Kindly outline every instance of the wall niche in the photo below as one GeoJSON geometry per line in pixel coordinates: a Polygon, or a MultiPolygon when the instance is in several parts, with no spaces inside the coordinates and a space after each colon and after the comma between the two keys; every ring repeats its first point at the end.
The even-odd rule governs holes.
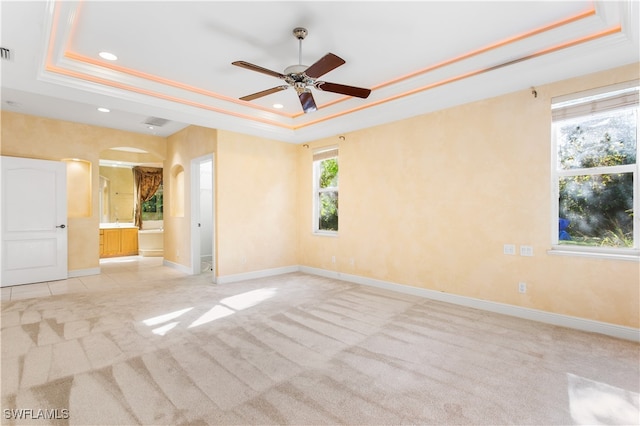
{"type": "Polygon", "coordinates": [[[171,170],[170,185],[171,196],[170,205],[170,215],[176,217],[184,217],[185,213],[185,172],[183,166],[179,165],[175,165],[171,170]]]}
{"type": "Polygon", "coordinates": [[[74,158],[72,159],[63,159],[62,161],[66,163],[67,181],[67,216],[70,218],[84,218],[91,217],[92,213],[91,201],[92,193],[91,187],[92,179],[91,180],[92,166],[90,161],[74,158]]]}

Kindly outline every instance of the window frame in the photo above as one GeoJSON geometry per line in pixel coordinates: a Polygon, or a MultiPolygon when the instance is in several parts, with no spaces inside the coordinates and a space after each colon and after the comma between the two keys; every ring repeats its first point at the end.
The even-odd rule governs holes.
{"type": "MultiPolygon", "coordinates": [[[[329,236],[338,236],[339,228],[338,224],[338,230],[326,230],[320,229],[320,197],[322,193],[328,193],[335,192],[338,196],[339,201],[339,179],[340,171],[338,168],[338,186],[320,188],[321,165],[322,161],[334,158],[339,159],[339,151],[338,146],[328,146],[313,151],[312,170],[313,168],[313,193],[312,232],[314,235],[329,236]]],[[[339,216],[339,208],[338,210],[338,218],[339,216]]]]}
{"type": "MultiPolygon", "coordinates": [[[[606,99],[608,94],[628,90],[635,90],[637,95],[640,80],[635,80],[551,99],[551,108],[553,117],[551,121],[551,196],[551,249],[548,254],[590,257],[620,260],[640,261],[640,160],[640,142],[638,138],[640,131],[640,125],[636,125],[636,160],[634,164],[595,167],[591,168],[560,169],[559,165],[556,123],[569,119],[582,117],[587,118],[596,113],[631,108],[637,109],[636,119],[640,122],[640,109],[637,102],[637,96],[634,104],[623,105],[616,107],[605,101],[599,103],[600,109],[596,100],[590,108],[581,107],[573,108],[574,114],[566,117],[557,118],[553,110],[575,102],[579,105],[584,104],[577,101],[586,98],[602,95],[602,99],[606,99]],[[633,248],[566,245],[560,244],[558,228],[560,187],[559,183],[562,177],[580,176],[596,176],[608,174],[631,173],[633,182],[633,248]]],[[[573,109],[569,105],[568,110],[573,109]]]]}

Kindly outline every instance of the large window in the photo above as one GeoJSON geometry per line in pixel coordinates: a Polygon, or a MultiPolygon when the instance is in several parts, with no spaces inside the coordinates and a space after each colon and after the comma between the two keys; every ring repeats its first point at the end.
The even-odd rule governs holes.
{"type": "Polygon", "coordinates": [[[616,253],[637,255],[639,242],[639,221],[637,215],[640,195],[638,189],[638,82],[633,82],[553,100],[552,104],[554,153],[552,169],[554,174],[555,190],[553,241],[556,249],[579,251],[587,253],[616,253]]]}
{"type": "Polygon", "coordinates": [[[330,148],[316,151],[313,156],[314,180],[314,221],[313,232],[320,233],[335,234],[338,230],[338,214],[339,210],[338,197],[338,177],[339,173],[338,164],[338,148],[330,148]]]}

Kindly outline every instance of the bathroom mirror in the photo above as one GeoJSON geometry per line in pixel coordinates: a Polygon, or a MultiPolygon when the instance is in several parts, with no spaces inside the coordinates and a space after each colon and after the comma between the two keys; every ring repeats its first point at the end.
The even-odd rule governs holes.
{"type": "MultiPolygon", "coordinates": [[[[139,166],[162,168],[162,160],[153,154],[137,148],[129,147],[117,147],[101,152],[99,164],[100,223],[123,224],[132,224],[134,220],[134,181],[132,167],[139,166]]],[[[163,206],[162,185],[156,192],[154,196],[143,205],[143,220],[162,220],[163,206]]]]}

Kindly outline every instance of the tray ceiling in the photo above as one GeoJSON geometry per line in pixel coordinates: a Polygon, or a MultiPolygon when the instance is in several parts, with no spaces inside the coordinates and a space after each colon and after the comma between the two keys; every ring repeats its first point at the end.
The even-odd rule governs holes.
{"type": "Polygon", "coordinates": [[[403,2],[294,2],[208,2],[162,2],[53,1],[49,2],[1,2],[2,47],[10,50],[10,58],[2,60],[2,109],[29,114],[165,136],[191,124],[258,135],[277,140],[299,143],[388,122],[456,105],[638,61],[638,2],[611,2],[568,1],[538,2],[427,1],[403,2]],[[281,79],[230,65],[239,59],[279,72],[298,62],[299,46],[291,31],[300,25],[310,32],[302,44],[302,62],[308,66],[330,51],[347,62],[319,79],[373,89],[367,100],[312,89],[319,110],[305,115],[292,88],[248,102],[237,98],[285,83],[281,79]],[[97,55],[104,50],[118,55],[117,61],[107,61],[97,55]],[[96,107],[107,107],[110,113],[99,113],[96,107]]]}

